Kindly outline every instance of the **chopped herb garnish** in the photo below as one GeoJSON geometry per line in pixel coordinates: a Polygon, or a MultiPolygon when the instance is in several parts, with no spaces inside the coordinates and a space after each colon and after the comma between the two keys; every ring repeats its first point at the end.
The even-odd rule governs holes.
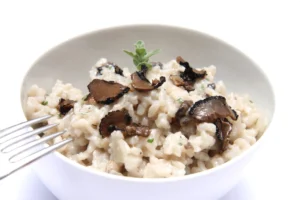
{"type": "Polygon", "coordinates": [[[250,103],[254,103],[252,102],[254,101],[250,100],[249,99],[250,103]]]}
{"type": "Polygon", "coordinates": [[[178,145],[182,146],[183,145],[180,141],[178,144],[178,145]]]}
{"type": "Polygon", "coordinates": [[[141,66],[144,65],[146,65],[149,70],[152,66],[153,65],[149,62],[149,58],[154,55],[159,53],[162,50],[158,49],[154,50],[147,53],[146,48],[145,50],[145,45],[143,41],[140,40],[135,43],[135,48],[136,48],[135,52],[136,53],[125,50],[123,50],[124,52],[133,58],[133,62],[135,66],[136,66],[138,70],[141,70],[141,66]]]}
{"type": "Polygon", "coordinates": [[[205,88],[204,84],[201,84],[201,89],[204,90],[205,90],[205,88]]]}
{"type": "Polygon", "coordinates": [[[110,65],[109,64],[108,69],[112,69],[113,67],[114,66],[110,65]]]}
{"type": "Polygon", "coordinates": [[[45,106],[48,104],[48,101],[43,101],[41,104],[45,106]]]}
{"type": "Polygon", "coordinates": [[[181,98],[179,98],[176,100],[180,103],[183,103],[185,101],[181,98]]]}
{"type": "Polygon", "coordinates": [[[147,142],[149,143],[153,143],[154,139],[152,138],[150,139],[148,139],[147,142]]]}

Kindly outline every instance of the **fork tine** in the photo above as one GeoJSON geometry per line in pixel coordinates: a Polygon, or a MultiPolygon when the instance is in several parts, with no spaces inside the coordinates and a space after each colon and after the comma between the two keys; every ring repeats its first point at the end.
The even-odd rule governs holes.
{"type": "MultiPolygon", "coordinates": [[[[6,150],[5,149],[16,143],[21,141],[32,136],[42,133],[58,125],[59,124],[51,124],[44,126],[25,133],[21,135],[10,138],[2,143],[0,151],[4,152],[2,153],[7,153],[9,150],[8,151],[6,150]],[[3,145],[5,146],[2,146],[3,145]]],[[[11,150],[13,150],[12,148],[11,150]]]]}
{"type": "Polygon", "coordinates": [[[36,152],[18,160],[13,162],[14,168],[10,173],[11,173],[29,164],[46,155],[50,153],[56,149],[58,149],[62,147],[68,143],[72,141],[72,139],[70,138],[65,140],[48,147],[36,152]]]}
{"type": "Polygon", "coordinates": [[[43,121],[53,116],[50,115],[47,115],[45,116],[21,123],[7,128],[2,130],[0,130],[0,138],[1,138],[10,134],[11,133],[24,128],[29,126],[43,121]]]}
{"type": "Polygon", "coordinates": [[[29,149],[33,147],[43,143],[49,140],[61,135],[66,132],[65,130],[63,131],[61,131],[47,136],[42,138],[28,143],[16,148],[15,149],[8,152],[6,153],[10,153],[11,151],[11,155],[10,159],[16,156],[24,151],[29,149]]]}

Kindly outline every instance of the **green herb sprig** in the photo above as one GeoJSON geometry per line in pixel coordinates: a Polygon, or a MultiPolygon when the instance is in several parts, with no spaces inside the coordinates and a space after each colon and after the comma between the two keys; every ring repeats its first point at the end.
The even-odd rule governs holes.
{"type": "Polygon", "coordinates": [[[149,70],[152,66],[150,62],[149,64],[149,58],[154,55],[159,53],[162,50],[158,49],[154,50],[149,52],[147,52],[145,48],[145,43],[142,41],[140,40],[135,43],[135,52],[136,53],[125,50],[123,50],[124,52],[133,58],[133,62],[135,66],[136,66],[138,70],[141,70],[141,66],[144,65],[146,65],[149,70]]]}

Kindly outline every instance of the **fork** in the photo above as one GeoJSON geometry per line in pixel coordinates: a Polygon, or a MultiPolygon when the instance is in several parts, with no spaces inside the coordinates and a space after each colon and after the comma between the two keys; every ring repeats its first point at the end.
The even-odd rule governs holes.
{"type": "Polygon", "coordinates": [[[24,153],[29,153],[29,150],[38,145],[42,144],[63,134],[66,131],[61,131],[44,137],[39,139],[34,140],[20,145],[15,145],[36,135],[48,130],[54,127],[59,124],[51,124],[23,133],[18,133],[17,131],[41,122],[53,116],[50,115],[45,116],[28,121],[9,127],[0,131],[0,180],[4,178],[23,167],[50,153],[55,150],[62,147],[73,140],[70,138],[49,146],[29,154],[30,155],[20,156],[24,153]]]}

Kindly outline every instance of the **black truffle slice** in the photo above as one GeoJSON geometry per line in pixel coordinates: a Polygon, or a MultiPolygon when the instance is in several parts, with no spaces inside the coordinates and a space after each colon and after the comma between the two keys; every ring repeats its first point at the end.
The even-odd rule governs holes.
{"type": "Polygon", "coordinates": [[[176,119],[180,120],[182,117],[186,116],[186,114],[188,110],[193,104],[193,102],[191,101],[184,101],[180,106],[175,115],[176,119]]]}
{"type": "Polygon", "coordinates": [[[60,113],[62,115],[66,115],[72,108],[73,110],[74,104],[77,102],[75,101],[61,98],[59,101],[59,104],[57,105],[57,109],[60,113]]]}
{"type": "Polygon", "coordinates": [[[104,104],[110,104],[120,98],[129,91],[130,88],[123,85],[115,82],[113,81],[107,81],[98,79],[94,79],[90,84],[89,82],[88,88],[90,93],[90,97],[94,97],[93,98],[97,103],[104,104]]]}
{"type": "Polygon", "coordinates": [[[188,92],[191,91],[193,91],[195,89],[193,85],[195,84],[191,81],[185,81],[179,76],[181,75],[172,75],[171,74],[170,79],[173,83],[175,85],[179,87],[179,86],[183,86],[188,92]]]}
{"type": "Polygon", "coordinates": [[[185,70],[178,75],[172,75],[171,74],[170,79],[173,83],[175,85],[179,87],[180,86],[184,87],[188,92],[194,90],[194,84],[197,79],[204,79],[207,74],[205,70],[198,70],[191,67],[190,67],[189,63],[185,61],[182,57],[178,56],[176,59],[176,60],[180,65],[185,67],[185,70]]]}
{"type": "Polygon", "coordinates": [[[132,123],[132,119],[127,110],[123,109],[123,110],[114,111],[107,114],[101,121],[99,128],[100,135],[104,137],[109,137],[113,131],[118,130],[122,132],[125,137],[135,136],[136,135],[145,137],[149,136],[150,132],[150,131],[149,127],[140,125],[138,124],[132,123]]]}
{"type": "Polygon", "coordinates": [[[185,68],[184,72],[180,74],[180,77],[185,81],[189,81],[194,82],[198,79],[200,78],[201,79],[205,78],[205,77],[207,74],[205,70],[198,70],[191,67],[190,67],[189,63],[184,60],[181,56],[178,56],[176,59],[176,60],[181,66],[185,67],[185,68]]]}
{"type": "Polygon", "coordinates": [[[189,111],[189,114],[193,117],[199,122],[206,122],[211,123],[215,122],[218,118],[224,118],[229,117],[234,120],[237,120],[238,116],[236,112],[226,103],[226,99],[224,97],[220,96],[213,96],[209,97],[205,98],[207,99],[196,101],[189,111]]]}
{"type": "Polygon", "coordinates": [[[228,147],[230,134],[232,130],[232,124],[225,118],[221,118],[223,119],[217,119],[214,124],[215,124],[216,128],[216,135],[218,139],[221,143],[221,149],[220,147],[221,152],[225,151],[228,147]]]}
{"type": "Polygon", "coordinates": [[[119,110],[117,111],[113,111],[108,113],[101,121],[99,128],[100,135],[106,137],[110,136],[111,133],[116,130],[125,131],[127,125],[131,124],[131,120],[132,120],[129,114],[126,110],[119,110]]]}
{"type": "Polygon", "coordinates": [[[159,81],[156,79],[152,81],[152,83],[147,79],[145,75],[147,71],[147,67],[144,65],[141,70],[142,71],[138,71],[132,74],[131,75],[132,83],[132,87],[138,91],[143,92],[150,91],[159,87],[166,81],[165,77],[161,76],[159,81]]]}
{"type": "Polygon", "coordinates": [[[119,66],[112,62],[108,62],[106,63],[101,66],[97,68],[97,75],[102,75],[102,71],[103,67],[110,68],[114,68],[116,74],[118,74],[122,76],[124,76],[123,73],[123,71],[119,66]]]}
{"type": "Polygon", "coordinates": [[[174,132],[180,131],[187,137],[195,133],[196,129],[196,123],[193,117],[191,117],[188,113],[189,108],[193,105],[193,102],[191,101],[184,101],[180,106],[175,115],[175,117],[171,122],[171,131],[174,132]],[[185,127],[188,127],[189,132],[185,131],[185,127]]]}

